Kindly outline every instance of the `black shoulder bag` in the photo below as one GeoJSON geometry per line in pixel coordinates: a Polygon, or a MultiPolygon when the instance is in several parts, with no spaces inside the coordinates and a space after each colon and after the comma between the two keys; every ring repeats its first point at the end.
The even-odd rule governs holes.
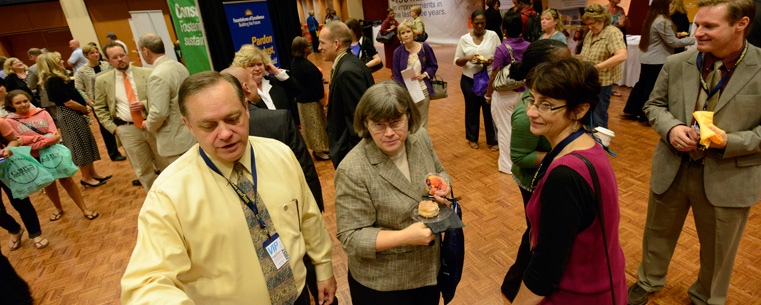
{"type": "Polygon", "coordinates": [[[598,177],[595,170],[593,166],[589,160],[583,156],[575,153],[569,154],[575,156],[583,161],[586,165],[590,173],[594,186],[594,191],[597,205],[598,215],[600,219],[601,228],[608,270],[608,272],[611,290],[612,304],[616,305],[616,300],[615,295],[610,262],[609,253],[607,245],[607,240],[605,230],[605,226],[603,213],[602,206],[602,196],[599,182],[598,177]]]}

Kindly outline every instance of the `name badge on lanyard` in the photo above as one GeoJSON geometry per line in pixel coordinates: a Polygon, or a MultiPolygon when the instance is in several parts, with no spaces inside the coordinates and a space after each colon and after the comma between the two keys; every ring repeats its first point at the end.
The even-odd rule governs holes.
{"type": "Polygon", "coordinates": [[[264,247],[278,270],[288,262],[290,258],[283,244],[279,238],[279,234],[275,233],[271,239],[266,240],[263,244],[264,247]]]}

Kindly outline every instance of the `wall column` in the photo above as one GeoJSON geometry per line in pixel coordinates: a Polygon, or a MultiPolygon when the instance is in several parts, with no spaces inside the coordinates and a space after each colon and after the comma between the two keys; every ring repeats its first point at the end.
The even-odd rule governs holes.
{"type": "Polygon", "coordinates": [[[346,4],[348,15],[348,17],[354,18],[359,20],[360,19],[365,19],[363,11],[362,0],[346,0],[346,4]]]}
{"type": "Polygon", "coordinates": [[[91,41],[93,42],[100,43],[98,38],[94,27],[87,8],[83,0],[60,0],[60,3],[73,38],[84,44],[91,41]]]}

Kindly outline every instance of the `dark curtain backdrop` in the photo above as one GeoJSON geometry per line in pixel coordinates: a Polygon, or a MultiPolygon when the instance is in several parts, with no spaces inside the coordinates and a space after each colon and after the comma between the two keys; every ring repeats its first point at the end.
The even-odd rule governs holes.
{"type": "MultiPolygon", "coordinates": [[[[201,11],[209,47],[211,59],[214,66],[215,70],[220,71],[229,66],[232,62],[236,50],[233,47],[232,39],[226,16],[224,11],[223,2],[219,0],[197,1],[201,11]]],[[[267,3],[279,56],[281,67],[285,69],[290,69],[291,59],[291,43],[294,37],[301,36],[301,30],[296,1],[268,0],[267,3]]],[[[238,2],[236,1],[224,1],[225,2],[238,2]]]]}

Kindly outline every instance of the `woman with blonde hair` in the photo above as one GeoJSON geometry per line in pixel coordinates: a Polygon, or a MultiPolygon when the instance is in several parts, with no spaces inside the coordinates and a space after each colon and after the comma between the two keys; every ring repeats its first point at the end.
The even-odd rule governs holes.
{"type": "Polygon", "coordinates": [[[582,18],[582,22],[589,28],[589,32],[585,36],[581,53],[582,60],[592,63],[599,71],[599,76],[601,84],[600,100],[596,107],[592,110],[592,122],[583,122],[586,124],[608,128],[608,115],[607,110],[610,104],[610,98],[612,94],[614,83],[622,78],[622,69],[621,65],[627,58],[628,55],[622,32],[617,28],[611,25],[611,16],[606,8],[598,4],[592,4],[585,9],[582,18]]]}
{"type": "Polygon", "coordinates": [[[406,87],[401,71],[405,70],[409,67],[413,67],[416,76],[411,79],[414,81],[418,81],[426,98],[416,103],[421,116],[420,121],[423,128],[428,128],[428,123],[430,99],[434,92],[430,81],[435,75],[438,69],[437,60],[433,50],[427,43],[414,41],[414,25],[410,22],[404,22],[399,25],[398,32],[399,39],[404,43],[394,51],[392,74],[394,80],[406,87]]]}
{"type": "Polygon", "coordinates": [[[563,23],[561,18],[562,16],[557,9],[550,8],[542,12],[541,17],[541,26],[544,33],[539,39],[552,39],[557,40],[565,44],[569,44],[567,38],[563,33],[563,23]]]}
{"type": "Polygon", "coordinates": [[[56,104],[57,114],[64,145],[71,150],[73,162],[79,167],[82,177],[80,184],[87,187],[96,187],[104,184],[112,175],[102,176],[97,173],[93,163],[101,158],[93,135],[89,127],[87,120],[91,111],[82,95],[75,89],[74,84],[65,73],[60,53],[56,52],[51,52],[42,55],[37,59],[40,82],[47,91],[50,101],[56,104]]]}
{"type": "MultiPolygon", "coordinates": [[[[3,70],[7,76],[4,79],[7,92],[18,89],[26,92],[33,96],[33,94],[27,83],[29,79],[28,68],[22,61],[14,57],[12,57],[5,60],[3,64],[3,70]]],[[[32,100],[33,104],[39,107],[39,103],[35,100],[32,100]]]]}
{"type": "MultiPolygon", "coordinates": [[[[87,44],[81,47],[84,57],[88,59],[88,63],[80,66],[75,74],[75,88],[85,95],[89,106],[92,108],[94,99],[95,83],[95,78],[100,73],[112,69],[111,65],[107,62],[101,60],[100,52],[95,44],[87,44]]],[[[119,152],[115,136],[102,126],[96,115],[101,134],[108,152],[109,157],[113,161],[122,161],[127,159],[119,152]]]]}
{"type": "Polygon", "coordinates": [[[232,65],[246,69],[251,75],[256,84],[260,100],[256,105],[258,108],[275,109],[283,109],[290,110],[293,118],[297,125],[300,125],[297,108],[294,101],[297,96],[301,94],[301,89],[297,83],[290,77],[286,71],[278,68],[273,64],[270,57],[261,49],[250,44],[245,44],[235,54],[232,65]]]}
{"type": "Polygon", "coordinates": [[[412,25],[413,23],[413,32],[415,41],[422,42],[426,41],[428,37],[425,33],[425,25],[421,17],[422,9],[419,5],[417,5],[410,8],[411,17],[413,18],[412,25]]]}
{"type": "MultiPolygon", "coordinates": [[[[677,37],[681,38],[689,35],[690,29],[690,22],[688,18],[686,8],[682,0],[671,0],[671,6],[669,12],[671,21],[675,24],[676,27],[677,37]]],[[[674,48],[674,54],[680,53],[686,49],[684,47],[674,48]]]]}

